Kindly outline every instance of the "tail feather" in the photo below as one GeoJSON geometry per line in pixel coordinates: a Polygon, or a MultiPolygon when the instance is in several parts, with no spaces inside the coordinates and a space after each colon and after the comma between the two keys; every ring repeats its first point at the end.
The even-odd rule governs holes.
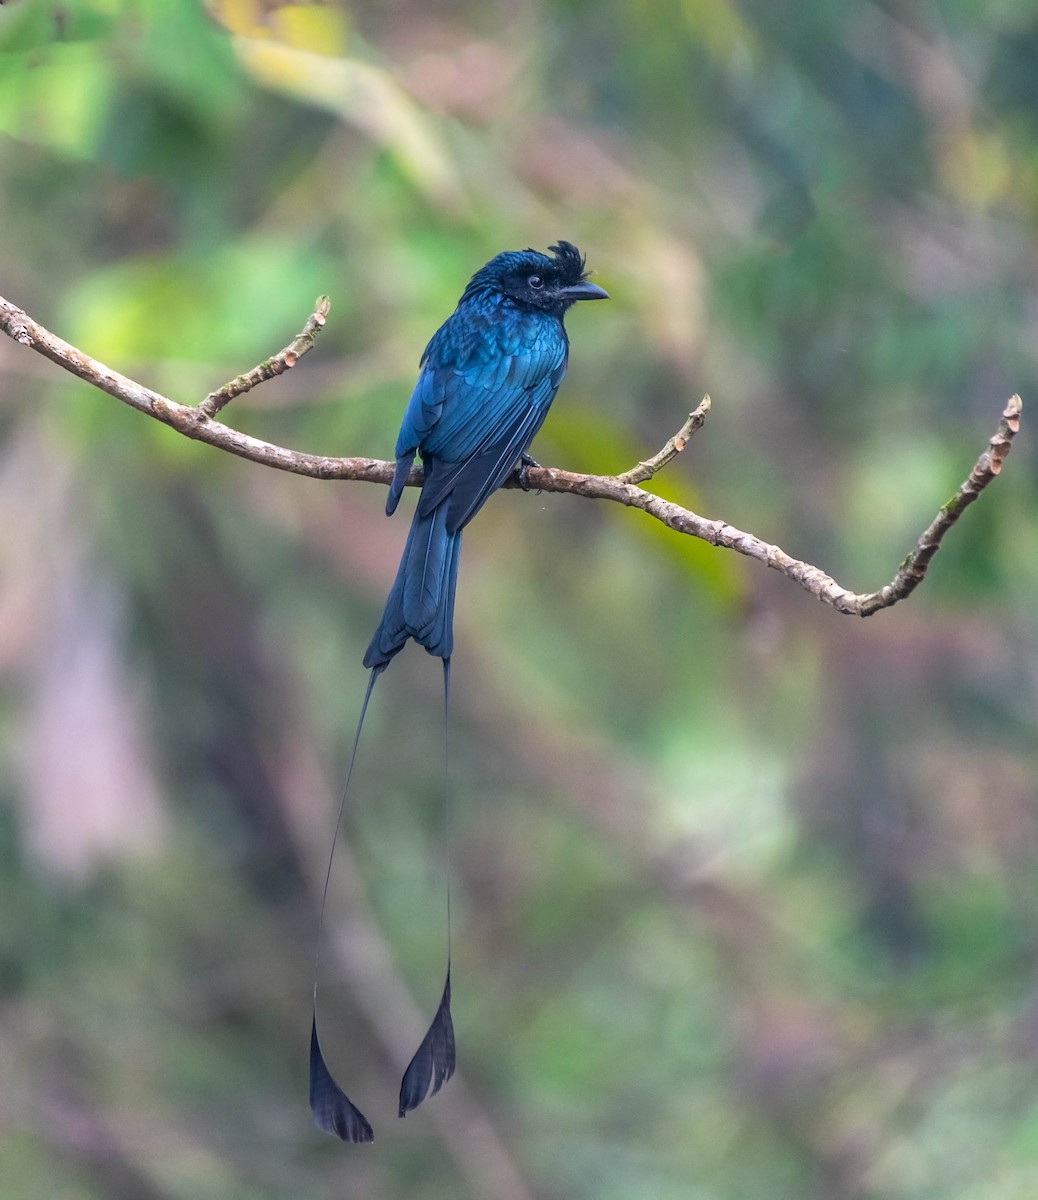
{"type": "Polygon", "coordinates": [[[453,643],[453,613],[461,535],[461,531],[448,532],[446,505],[442,505],[429,514],[415,513],[395,581],[389,595],[381,620],[364,657],[365,667],[383,666],[402,649],[408,638],[413,638],[431,654],[449,659],[453,643]]]}
{"type": "Polygon", "coordinates": [[[443,606],[446,583],[450,568],[451,544],[446,528],[446,505],[426,517],[416,517],[412,524],[404,554],[404,576],[402,602],[404,620],[410,629],[424,631],[430,626],[443,606]]]}

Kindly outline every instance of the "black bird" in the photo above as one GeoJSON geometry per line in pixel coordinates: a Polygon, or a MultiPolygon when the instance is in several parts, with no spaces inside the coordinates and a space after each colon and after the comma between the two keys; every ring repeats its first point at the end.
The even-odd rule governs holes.
{"type": "MultiPolygon", "coordinates": [[[[396,446],[396,467],[385,509],[390,516],[397,507],[416,454],[422,458],[424,480],[400,564],[383,613],[363,660],[371,672],[354,741],[347,786],[374,682],[410,637],[443,661],[446,706],[453,639],[453,614],[462,529],[519,465],[535,465],[527,453],[566,372],[569,344],[562,318],[576,301],[609,298],[604,290],[588,280],[584,256],[569,242],[559,241],[547,256],[531,249],[499,253],[472,277],[456,308],[425,348],[418,380],[405,411],[396,446]]],[[[456,1062],[450,1007],[450,961],[438,1011],[401,1084],[399,1115],[403,1117],[450,1078],[456,1062]]],[[[310,1062],[310,1102],[317,1125],[349,1142],[367,1142],[374,1138],[370,1125],[335,1082],[325,1062],[317,1034],[315,983],[310,1062]]]]}
{"type": "Polygon", "coordinates": [[[437,331],[424,352],[418,381],[406,409],[396,445],[396,469],[387,500],[387,515],[395,511],[417,452],[421,457],[426,476],[399,568],[380,623],[364,657],[365,667],[382,669],[411,637],[440,659],[450,659],[453,641],[452,618],[462,529],[521,461],[543,421],[566,371],[569,345],[562,317],[575,301],[608,298],[604,290],[586,279],[584,256],[567,241],[553,245],[551,258],[532,250],[500,253],[472,278],[452,316],[437,331]]]}

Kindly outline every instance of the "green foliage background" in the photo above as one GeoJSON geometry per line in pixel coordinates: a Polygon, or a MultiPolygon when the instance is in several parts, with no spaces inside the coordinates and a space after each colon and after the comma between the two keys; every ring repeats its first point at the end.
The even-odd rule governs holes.
{"type": "Polygon", "coordinates": [[[395,568],[406,520],[384,521],[380,488],[286,477],[178,438],[4,339],[0,351],[0,1194],[22,1200],[418,1196],[556,1200],[1030,1200],[1038,1191],[1038,810],[1036,798],[1038,512],[1028,405],[1037,394],[1038,16],[1026,0],[807,0],[792,7],[759,0],[403,0],[315,6],[239,0],[23,0],[0,7],[0,293],[98,359],[189,403],[287,343],[324,291],[334,307],[317,349],[293,371],[231,405],[227,420],[260,437],[310,451],[388,456],[422,348],[474,270],[499,249],[574,240],[614,299],[573,313],[571,373],[534,451],[542,462],[602,472],[624,469],[661,446],[705,390],[715,398],[708,427],[658,481],[665,494],[818,563],[855,591],[879,587],[977,457],[1011,391],[1025,396],[1025,427],[1002,479],[963,520],[913,599],[864,623],[837,616],[764,569],[659,529],[637,514],[557,496],[499,494],[467,534],[458,617],[452,754],[457,1080],[404,1123],[393,1118],[396,1084],[437,999],[444,950],[438,664],[409,651],[379,685],[331,890],[321,1024],[332,1065],[377,1129],[373,1148],[344,1148],[314,1131],[305,1105],[308,984],[317,901],[345,754],[365,683],[360,658],[395,568]]]}

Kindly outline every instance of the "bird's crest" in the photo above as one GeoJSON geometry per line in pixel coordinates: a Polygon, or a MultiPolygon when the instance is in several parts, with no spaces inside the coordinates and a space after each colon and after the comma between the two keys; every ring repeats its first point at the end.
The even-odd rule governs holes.
{"type": "Polygon", "coordinates": [[[570,286],[583,282],[589,277],[586,268],[586,257],[571,243],[561,239],[557,244],[548,247],[553,254],[558,271],[565,285],[570,286]]]}
{"type": "Polygon", "coordinates": [[[558,288],[574,287],[586,281],[585,256],[570,242],[562,240],[549,247],[550,255],[531,248],[502,252],[485,264],[471,279],[462,297],[462,301],[489,292],[503,291],[514,295],[516,282],[526,275],[535,274],[558,288]]]}

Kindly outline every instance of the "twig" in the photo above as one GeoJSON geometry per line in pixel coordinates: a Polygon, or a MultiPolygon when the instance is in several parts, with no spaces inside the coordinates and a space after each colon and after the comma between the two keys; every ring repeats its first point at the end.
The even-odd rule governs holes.
{"type": "Polygon", "coordinates": [[[944,536],[965,509],[1000,472],[1019,426],[1022,402],[1016,394],[1007,403],[995,434],[952,500],[943,506],[898,570],[892,582],[875,592],[856,594],[844,588],[820,568],[791,557],[778,546],[770,544],[723,521],[710,520],[623,481],[624,476],[606,477],[576,474],[551,468],[528,468],[527,485],[542,491],[568,492],[592,498],[606,499],[644,511],[670,528],[755,559],[787,576],[816,598],[844,614],[866,617],[907,597],[922,580],[944,536]]]}
{"type": "Polygon", "coordinates": [[[938,549],[944,536],[958,520],[963,512],[1000,473],[1011,448],[1012,439],[1019,430],[1022,405],[1020,395],[1013,395],[1006,404],[997,430],[965,481],[961,484],[955,496],[942,507],[931,524],[918,539],[916,546],[900,566],[892,582],[877,592],[862,598],[859,615],[867,616],[906,597],[922,582],[932,558],[938,549]]]}
{"type": "MultiPolygon", "coordinates": [[[[0,328],[17,342],[48,358],[79,378],[135,409],[164,423],[183,435],[260,464],[315,478],[353,480],[389,484],[393,474],[393,464],[368,458],[344,458],[313,455],[278,446],[246,435],[210,418],[201,407],[180,404],[114,371],[53,334],[10,302],[0,296],[0,328]]],[[[410,483],[419,484],[423,477],[420,470],[412,473],[410,483]]],[[[216,396],[225,390],[217,388],[216,396]]]]}
{"type": "MultiPolygon", "coordinates": [[[[710,520],[639,487],[676,456],[705,421],[711,402],[707,396],[660,452],[618,476],[579,474],[549,467],[527,467],[526,484],[533,489],[608,500],[645,512],[672,529],[761,561],[799,584],[807,592],[839,612],[866,617],[907,597],[920,584],[941,541],[965,509],[1000,472],[1020,422],[1022,402],[1015,394],[1006,404],[998,429],[955,496],[941,509],[889,584],[877,591],[858,594],[845,589],[821,569],[791,557],[781,549],[723,521],[710,520]]],[[[193,439],[260,464],[310,477],[389,484],[395,464],[370,458],[339,458],[303,453],[253,438],[212,419],[231,398],[288,369],[310,348],[330,308],[327,298],[321,296],[303,330],[284,351],[215,391],[197,406],[182,405],[117,373],[54,335],[0,296],[0,328],[17,342],[43,355],[90,384],[193,439]]],[[[424,476],[417,466],[408,477],[409,486],[420,485],[424,476]]],[[[519,486],[515,475],[505,486],[519,486]]]]}
{"type": "Polygon", "coordinates": [[[616,477],[617,482],[624,484],[639,484],[649,480],[678,454],[682,452],[695,433],[703,426],[711,407],[711,400],[708,394],[690,414],[682,427],[665,445],[658,453],[647,460],[638,463],[635,467],[616,477]]]}
{"type": "Polygon", "coordinates": [[[265,381],[283,373],[295,365],[299,358],[313,348],[317,335],[325,324],[330,307],[330,299],[326,296],[320,296],[315,303],[315,309],[305,324],[303,329],[287,347],[248,372],[239,376],[205,398],[199,406],[199,410],[208,418],[212,418],[233,399],[265,381]]]}

